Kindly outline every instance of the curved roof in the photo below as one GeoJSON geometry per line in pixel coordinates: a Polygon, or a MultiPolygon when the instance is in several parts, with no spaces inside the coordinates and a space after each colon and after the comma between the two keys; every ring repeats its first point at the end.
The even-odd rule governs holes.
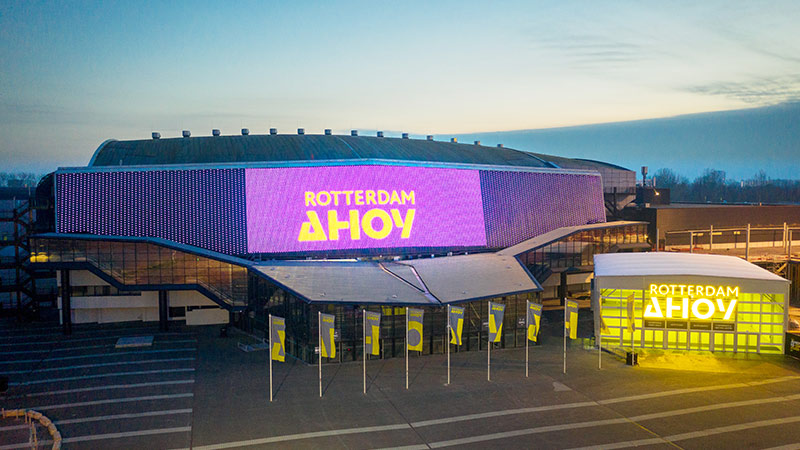
{"type": "Polygon", "coordinates": [[[89,166],[195,164],[319,160],[379,159],[535,167],[554,168],[558,167],[531,153],[505,148],[416,139],[386,138],[359,136],[321,135],[248,135],[242,136],[197,137],[122,141],[110,140],[103,143],[96,151],[89,166]]]}

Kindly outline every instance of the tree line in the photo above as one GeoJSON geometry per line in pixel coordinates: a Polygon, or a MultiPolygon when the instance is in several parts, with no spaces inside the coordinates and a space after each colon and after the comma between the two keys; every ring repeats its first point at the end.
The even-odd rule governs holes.
{"type": "Polygon", "coordinates": [[[706,169],[701,175],[690,182],[688,178],[679,174],[668,168],[662,168],[657,171],[653,177],[653,182],[656,188],[669,188],[671,201],[725,203],[800,203],[800,180],[770,179],[763,170],[756,173],[752,178],[743,180],[727,180],[725,171],[713,169],[706,169]]]}
{"type": "Polygon", "coordinates": [[[0,172],[0,187],[36,187],[39,181],[44,175],[26,172],[0,172]]]}

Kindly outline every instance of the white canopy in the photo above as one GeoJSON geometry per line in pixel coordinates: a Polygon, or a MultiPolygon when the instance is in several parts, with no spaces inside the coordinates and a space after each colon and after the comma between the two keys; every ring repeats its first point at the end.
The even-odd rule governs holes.
{"type": "Polygon", "coordinates": [[[756,265],[734,256],[663,252],[650,252],[646,253],[628,253],[600,254],[594,256],[594,269],[596,277],[619,276],[678,275],[723,277],[770,281],[782,281],[788,283],[789,281],[756,265]]]}

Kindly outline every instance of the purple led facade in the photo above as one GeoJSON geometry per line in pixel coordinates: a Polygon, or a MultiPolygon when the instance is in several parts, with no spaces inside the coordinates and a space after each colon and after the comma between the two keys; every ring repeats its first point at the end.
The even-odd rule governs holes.
{"type": "Polygon", "coordinates": [[[246,179],[248,251],[252,253],[283,253],[331,250],[454,247],[485,247],[486,239],[478,170],[386,165],[263,168],[245,169],[246,179]]]}
{"type": "Polygon", "coordinates": [[[606,221],[600,175],[563,172],[513,171],[372,164],[304,167],[258,168],[67,171],[56,173],[56,232],[114,236],[157,237],[231,255],[261,253],[277,255],[373,255],[376,249],[386,255],[412,253],[421,249],[436,251],[507,247],[557,228],[606,221]],[[339,204],[326,198],[324,193],[339,196],[339,204]],[[332,225],[336,228],[337,238],[332,240],[332,225]],[[413,226],[409,214],[414,209],[413,226]],[[306,196],[315,195],[313,204],[306,196]]]}
{"type": "Polygon", "coordinates": [[[504,248],[564,226],[572,226],[606,221],[601,177],[597,175],[562,173],[547,173],[480,170],[480,177],[488,248],[504,248]]]}
{"type": "Polygon", "coordinates": [[[162,170],[59,173],[56,178],[57,233],[84,233],[115,236],[158,237],[227,254],[246,254],[246,220],[244,182],[244,169],[203,169],[199,170],[162,170]]]}

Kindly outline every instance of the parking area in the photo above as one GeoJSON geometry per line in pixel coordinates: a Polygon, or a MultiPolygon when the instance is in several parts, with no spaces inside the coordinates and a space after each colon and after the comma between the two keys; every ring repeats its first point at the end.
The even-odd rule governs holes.
{"type": "MultiPolygon", "coordinates": [[[[800,364],[782,356],[686,354],[691,364],[676,364],[682,355],[644,354],[641,367],[630,367],[614,355],[604,354],[602,370],[598,368],[598,352],[575,341],[568,346],[567,373],[563,374],[563,347],[554,330],[542,330],[542,345],[530,348],[530,377],[524,375],[524,348],[492,351],[492,381],[486,381],[486,352],[452,353],[451,384],[446,386],[447,368],[445,355],[413,356],[409,360],[410,388],[405,390],[405,359],[372,359],[367,366],[367,394],[362,393],[362,362],[323,365],[324,398],[318,394],[318,368],[287,357],[287,363],[274,363],[275,402],[268,402],[267,352],[242,352],[237,344],[250,338],[235,332],[220,338],[219,327],[175,328],[165,334],[143,324],[79,329],[70,337],[62,337],[58,328],[5,333],[0,336],[0,371],[11,376],[12,388],[2,400],[4,407],[37,409],[52,419],[62,434],[65,449],[125,448],[130,449],[322,448],[348,449],[402,447],[415,448],[463,447],[470,448],[624,448],[637,446],[671,448],[800,448],[800,364]],[[118,337],[154,336],[150,347],[115,349],[118,337]]],[[[25,430],[12,423],[6,433],[0,433],[0,449],[28,448],[25,430]]]]}
{"type": "MultiPolygon", "coordinates": [[[[9,377],[9,390],[3,399],[3,407],[32,409],[41,412],[51,419],[62,434],[64,448],[170,448],[190,445],[193,390],[197,349],[196,335],[184,327],[175,327],[169,332],[161,333],[151,324],[144,325],[140,323],[109,326],[95,326],[77,327],[71,336],[63,336],[59,327],[41,327],[7,330],[0,333],[0,373],[9,377]],[[153,336],[152,345],[128,348],[115,348],[120,337],[153,336]]],[[[0,442],[1,448],[15,448],[16,442],[7,442],[4,437],[0,442]]],[[[50,436],[45,435],[39,439],[47,440],[50,436]]]]}

